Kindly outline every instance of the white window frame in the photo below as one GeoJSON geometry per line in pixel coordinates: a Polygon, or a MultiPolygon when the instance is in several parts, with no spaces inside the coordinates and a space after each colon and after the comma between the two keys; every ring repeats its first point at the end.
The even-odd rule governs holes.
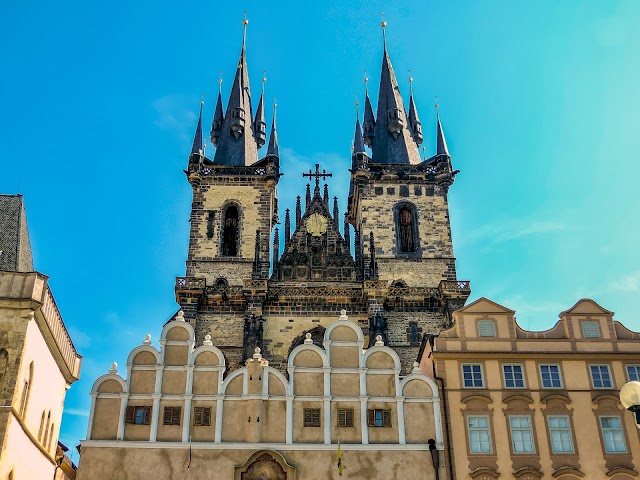
{"type": "Polygon", "coordinates": [[[581,323],[581,329],[583,338],[601,338],[600,323],[598,320],[583,320],[581,323]],[[589,329],[595,327],[595,331],[589,329]],[[585,329],[585,325],[589,327],[588,329],[585,329]]]}
{"type": "Polygon", "coordinates": [[[483,319],[478,321],[477,325],[478,335],[479,337],[490,338],[494,338],[497,336],[496,329],[496,324],[494,320],[488,319],[483,319]],[[491,330],[490,334],[483,334],[483,330],[480,325],[491,326],[491,330]]]}
{"type": "Polygon", "coordinates": [[[469,450],[470,454],[493,454],[493,449],[491,431],[491,418],[487,415],[470,415],[466,417],[467,435],[469,450]],[[485,451],[474,451],[473,448],[472,433],[478,433],[478,443],[480,447],[480,450],[482,449],[483,440],[479,439],[482,433],[486,433],[486,440],[483,442],[488,442],[489,451],[485,451]],[[470,427],[470,420],[475,418],[482,418],[486,420],[486,427],[470,427]]]}
{"type": "Polygon", "coordinates": [[[574,454],[575,450],[571,427],[570,419],[568,415],[549,415],[547,418],[547,426],[548,428],[552,454],[557,455],[570,454],[574,454]],[[559,441],[560,445],[564,448],[564,442],[561,435],[565,432],[568,436],[568,441],[570,446],[570,450],[564,450],[556,451],[554,444],[554,432],[560,436],[559,441]],[[551,426],[551,419],[562,419],[566,420],[566,426],[563,427],[559,426],[551,426]]]}
{"type": "MultiPolygon", "coordinates": [[[[535,454],[536,452],[535,440],[532,423],[532,417],[528,415],[508,415],[511,443],[513,453],[517,455],[522,455],[535,454]],[[526,450],[516,451],[516,441],[514,436],[514,432],[520,436],[526,432],[530,435],[531,450],[526,450]],[[520,426],[514,427],[511,421],[516,419],[527,419],[529,425],[525,427],[520,426]]],[[[521,437],[522,448],[524,448],[525,440],[521,437]]]]}
{"type": "Polygon", "coordinates": [[[540,384],[542,389],[559,389],[563,388],[562,371],[560,363],[544,363],[545,364],[539,364],[540,384]],[[545,386],[542,371],[542,367],[553,367],[557,367],[560,386],[545,386]]]}
{"type": "MultiPolygon", "coordinates": [[[[623,454],[628,452],[626,441],[622,424],[622,420],[620,416],[614,415],[604,415],[599,417],[599,421],[602,437],[603,442],[604,450],[606,454],[623,454]],[[624,450],[609,450],[607,440],[608,434],[615,434],[615,432],[619,432],[624,450]],[[603,419],[611,419],[614,418],[619,422],[619,427],[615,428],[607,427],[606,429],[603,425],[603,419]]],[[[615,447],[615,439],[614,442],[615,447]]]]}
{"type": "Polygon", "coordinates": [[[610,366],[607,364],[589,364],[589,371],[592,383],[594,389],[599,389],[610,390],[614,388],[614,384],[610,366]],[[602,373],[601,368],[604,367],[606,368],[609,379],[609,386],[596,386],[595,383],[594,373],[592,369],[594,367],[598,368],[598,373],[600,377],[600,383],[604,383],[602,379],[602,373]]]}
{"type": "MultiPolygon", "coordinates": [[[[485,381],[483,369],[483,363],[462,363],[461,366],[461,371],[462,387],[466,389],[480,389],[485,388],[485,381]],[[472,367],[476,366],[480,366],[480,374],[481,386],[467,386],[465,383],[464,371],[464,367],[468,366],[472,367]]],[[[474,373],[472,372],[472,382],[474,373]]]]}
{"type": "MultiPolygon", "coordinates": [[[[505,389],[526,389],[526,382],[525,378],[524,365],[520,363],[506,363],[501,365],[501,367],[503,378],[503,384],[505,389]],[[511,387],[507,385],[507,378],[506,374],[505,367],[520,367],[521,371],[522,381],[522,386],[511,386],[511,387]]],[[[514,385],[515,383],[515,374],[514,376],[514,385]]]]}
{"type": "Polygon", "coordinates": [[[628,381],[640,381],[640,364],[627,364],[626,366],[625,364],[625,369],[628,381]],[[631,368],[635,370],[636,378],[632,380],[630,373],[630,368],[631,368]]]}

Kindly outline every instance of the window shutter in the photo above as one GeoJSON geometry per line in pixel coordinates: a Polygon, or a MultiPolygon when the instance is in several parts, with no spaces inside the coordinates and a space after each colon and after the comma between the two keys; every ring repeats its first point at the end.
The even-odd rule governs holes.
{"type": "Polygon", "coordinates": [[[353,416],[354,410],[352,409],[346,409],[345,414],[345,419],[347,428],[348,427],[353,427],[353,416]]]}
{"type": "Polygon", "coordinates": [[[172,408],[170,407],[164,407],[163,421],[163,425],[171,425],[172,423],[172,408]]]}
{"type": "Polygon", "coordinates": [[[203,424],[202,419],[203,408],[201,407],[195,407],[194,412],[194,419],[193,424],[196,425],[201,425],[203,424]]]}
{"type": "Polygon", "coordinates": [[[384,410],[383,413],[383,426],[386,427],[391,427],[391,414],[390,410],[384,410]]]}
{"type": "Polygon", "coordinates": [[[375,426],[375,410],[371,409],[368,409],[367,413],[368,419],[368,426],[375,426]]]}
{"type": "Polygon", "coordinates": [[[314,410],[313,411],[313,425],[315,426],[319,426],[320,424],[320,410],[318,409],[314,410]]]}
{"type": "Polygon", "coordinates": [[[134,423],[135,417],[135,408],[132,406],[127,406],[126,411],[126,423],[134,423]]]}
{"type": "Polygon", "coordinates": [[[211,424],[211,408],[205,407],[206,408],[202,408],[202,425],[210,426],[211,424]]]}
{"type": "Polygon", "coordinates": [[[346,409],[338,409],[338,426],[342,427],[346,426],[347,421],[346,420],[346,409]]]}
{"type": "Polygon", "coordinates": [[[310,409],[305,409],[304,412],[304,422],[305,426],[308,426],[312,424],[312,414],[310,409]]]}
{"type": "Polygon", "coordinates": [[[146,407],[144,407],[144,419],[143,423],[146,425],[150,425],[151,407],[149,406],[146,407]]]}

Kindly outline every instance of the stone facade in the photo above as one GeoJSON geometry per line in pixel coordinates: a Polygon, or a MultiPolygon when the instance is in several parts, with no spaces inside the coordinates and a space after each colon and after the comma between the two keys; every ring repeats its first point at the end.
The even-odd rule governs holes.
{"type": "Polygon", "coordinates": [[[640,334],[629,330],[613,319],[613,313],[586,298],[560,314],[560,319],[553,328],[540,332],[525,331],[517,324],[514,311],[482,297],[455,313],[453,327],[424,342],[421,352],[421,369],[445,386],[448,418],[444,428],[455,479],[536,478],[555,478],[573,480],[577,478],[626,480],[637,477],[640,469],[640,439],[633,415],[625,411],[618,398],[620,388],[628,381],[637,380],[640,373],[640,334]]]}

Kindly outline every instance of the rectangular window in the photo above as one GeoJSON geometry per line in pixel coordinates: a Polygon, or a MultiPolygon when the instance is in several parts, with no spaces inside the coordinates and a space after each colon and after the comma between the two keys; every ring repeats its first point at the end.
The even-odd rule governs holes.
{"type": "Polygon", "coordinates": [[[525,386],[524,381],[523,366],[519,364],[512,365],[503,365],[503,372],[504,378],[505,388],[524,388],[525,386]]]}
{"type": "Polygon", "coordinates": [[[509,416],[509,421],[511,433],[513,453],[534,453],[533,434],[531,424],[531,417],[527,416],[509,416]]]}
{"type": "Polygon", "coordinates": [[[549,416],[547,419],[553,454],[561,454],[572,453],[574,452],[573,443],[569,422],[569,416],[549,416]]]}
{"type": "Polygon", "coordinates": [[[353,423],[354,409],[338,408],[338,427],[354,427],[353,423]]]}
{"type": "Polygon", "coordinates": [[[211,426],[211,407],[194,407],[194,415],[193,426],[211,426]]]}
{"type": "Polygon", "coordinates": [[[601,416],[600,421],[601,429],[606,453],[626,453],[627,450],[621,423],[620,417],[616,416],[601,416]]]}
{"type": "Polygon", "coordinates": [[[540,365],[540,370],[541,380],[543,388],[561,388],[562,384],[560,376],[560,365],[540,365]]]}
{"type": "Polygon", "coordinates": [[[181,407],[164,407],[163,421],[163,425],[180,425],[181,417],[181,407]]]}
{"type": "Polygon", "coordinates": [[[627,371],[628,381],[640,381],[640,365],[627,365],[626,368],[627,371]]]}
{"type": "Polygon", "coordinates": [[[126,415],[126,423],[142,425],[150,425],[151,406],[127,406],[126,415]]]}
{"type": "Polygon", "coordinates": [[[479,364],[462,364],[463,382],[464,388],[481,388],[484,386],[483,381],[482,370],[482,366],[479,364]]]}
{"type": "Polygon", "coordinates": [[[471,453],[476,453],[481,454],[492,453],[491,437],[489,425],[489,416],[467,416],[467,424],[469,440],[469,448],[471,453]]]}
{"type": "Polygon", "coordinates": [[[384,409],[368,409],[368,426],[375,427],[391,427],[391,411],[384,409]]]}
{"type": "Polygon", "coordinates": [[[320,409],[304,408],[304,427],[320,427],[320,409]]]}
{"type": "Polygon", "coordinates": [[[600,336],[599,321],[582,321],[581,324],[583,336],[585,338],[599,338],[600,336]]]}
{"type": "Polygon", "coordinates": [[[608,365],[590,365],[591,376],[594,388],[612,388],[612,381],[608,365]]]}

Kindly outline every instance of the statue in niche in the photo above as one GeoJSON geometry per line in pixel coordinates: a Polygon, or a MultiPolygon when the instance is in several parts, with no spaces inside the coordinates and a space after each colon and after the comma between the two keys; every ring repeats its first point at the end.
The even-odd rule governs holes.
{"type": "Polygon", "coordinates": [[[375,341],[377,335],[381,335],[383,340],[386,345],[388,341],[388,330],[387,321],[383,316],[382,312],[378,311],[375,315],[370,318],[369,335],[369,347],[374,346],[376,339],[375,341]]]}
{"type": "Polygon", "coordinates": [[[243,361],[252,357],[256,347],[263,349],[263,331],[264,329],[262,317],[256,317],[253,313],[252,315],[244,320],[244,336],[243,361]]]}
{"type": "Polygon", "coordinates": [[[414,239],[414,233],[413,216],[411,210],[405,207],[399,210],[400,241],[400,247],[402,252],[415,252],[414,239]]]}

